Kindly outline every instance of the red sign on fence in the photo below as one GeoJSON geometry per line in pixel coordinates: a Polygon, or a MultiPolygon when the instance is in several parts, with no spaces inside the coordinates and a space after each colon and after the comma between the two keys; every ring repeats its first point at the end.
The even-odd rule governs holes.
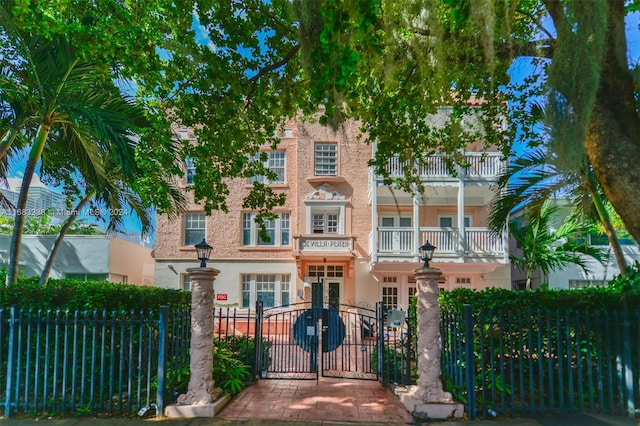
{"type": "Polygon", "coordinates": [[[228,295],[224,293],[221,293],[216,295],[216,300],[219,301],[227,301],[228,299],[228,295]]]}

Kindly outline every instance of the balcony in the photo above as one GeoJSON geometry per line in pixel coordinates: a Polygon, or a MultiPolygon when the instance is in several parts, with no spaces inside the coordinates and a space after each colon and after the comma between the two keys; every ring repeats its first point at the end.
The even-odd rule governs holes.
{"type": "MultiPolygon", "coordinates": [[[[463,160],[469,165],[465,169],[465,177],[468,179],[489,180],[494,179],[499,175],[505,164],[501,153],[497,152],[492,152],[488,153],[466,153],[463,160]]],[[[418,168],[420,179],[427,180],[455,179],[455,175],[451,171],[445,162],[443,156],[437,154],[428,158],[428,162],[418,168]]],[[[386,168],[391,177],[401,177],[403,174],[403,166],[407,164],[400,161],[396,158],[392,158],[386,168]]]]}
{"type": "MultiPolygon", "coordinates": [[[[427,241],[437,247],[435,257],[457,257],[461,256],[490,257],[505,257],[505,248],[503,238],[492,235],[488,228],[470,227],[465,229],[465,235],[464,242],[460,239],[460,228],[429,228],[425,227],[419,229],[419,245],[427,241]]],[[[378,258],[411,258],[417,256],[418,250],[414,243],[414,230],[406,228],[378,228],[378,258]]]]}

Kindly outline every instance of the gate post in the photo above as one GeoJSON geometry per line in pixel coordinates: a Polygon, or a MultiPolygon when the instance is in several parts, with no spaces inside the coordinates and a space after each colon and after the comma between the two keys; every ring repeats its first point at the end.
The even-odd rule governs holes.
{"type": "Polygon", "coordinates": [[[179,396],[176,404],[168,406],[165,414],[169,417],[181,417],[185,418],[198,417],[214,417],[229,399],[228,397],[219,399],[220,389],[215,388],[213,377],[213,339],[214,317],[213,300],[214,294],[213,283],[220,270],[206,267],[188,268],[187,271],[190,275],[192,288],[190,362],[190,377],[187,393],[179,396]]]}
{"type": "Polygon", "coordinates": [[[438,302],[438,282],[441,275],[440,270],[430,268],[425,261],[425,266],[413,271],[417,284],[418,359],[418,388],[412,392],[401,395],[401,400],[408,409],[417,417],[426,417],[430,419],[445,419],[451,417],[462,417],[464,409],[462,404],[454,402],[450,393],[444,391],[441,379],[442,371],[440,361],[441,354],[440,333],[440,316],[438,302]]]}
{"type": "Polygon", "coordinates": [[[256,303],[255,328],[254,335],[255,346],[254,367],[254,379],[262,377],[262,366],[264,362],[263,356],[262,333],[263,307],[263,302],[258,300],[256,303]]]}

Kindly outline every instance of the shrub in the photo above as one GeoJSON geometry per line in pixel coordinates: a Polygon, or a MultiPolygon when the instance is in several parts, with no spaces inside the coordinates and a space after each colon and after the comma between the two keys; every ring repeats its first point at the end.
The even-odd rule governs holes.
{"type": "MultiPolygon", "coordinates": [[[[188,308],[191,304],[191,293],[186,291],[154,287],[112,283],[104,281],[83,281],[71,279],[50,279],[48,284],[44,286],[40,285],[37,277],[21,277],[15,285],[7,286],[0,286],[0,307],[16,306],[23,308],[40,309],[45,310],[49,309],[112,310],[157,310],[159,306],[165,305],[174,308],[188,308]]],[[[0,273],[0,280],[4,279],[0,273]]]]}
{"type": "Polygon", "coordinates": [[[460,288],[449,291],[440,292],[439,303],[441,310],[459,310],[466,304],[471,304],[475,310],[506,310],[545,309],[618,309],[622,306],[640,306],[640,272],[636,263],[625,277],[618,276],[605,287],[591,287],[579,290],[561,290],[544,288],[530,291],[515,291],[499,288],[489,288],[479,291],[460,288]]]}

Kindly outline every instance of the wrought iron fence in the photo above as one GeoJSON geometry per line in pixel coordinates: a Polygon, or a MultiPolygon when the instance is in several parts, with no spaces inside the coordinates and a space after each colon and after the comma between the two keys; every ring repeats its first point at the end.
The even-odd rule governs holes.
{"type": "MultiPolygon", "coordinates": [[[[503,415],[579,411],[634,415],[640,403],[640,310],[563,310],[521,309],[509,311],[474,311],[468,304],[462,311],[441,311],[442,366],[445,388],[465,404],[469,418],[483,417],[491,411],[503,415]]],[[[164,406],[186,390],[189,376],[190,310],[175,310],[111,312],[103,311],[42,311],[24,310],[13,308],[0,309],[0,384],[0,405],[8,416],[17,412],[37,414],[94,414],[128,416],[155,408],[155,414],[162,414],[164,406]]],[[[371,356],[384,384],[412,384],[416,378],[416,323],[412,310],[403,327],[385,325],[378,334],[377,350],[371,356]]],[[[214,343],[229,349],[253,368],[252,381],[265,369],[253,361],[265,359],[263,351],[269,351],[269,346],[256,341],[256,313],[246,309],[218,308],[214,311],[214,343]]],[[[380,306],[380,318],[387,318],[387,312],[380,306]]]]}
{"type": "Polygon", "coordinates": [[[443,372],[450,391],[460,400],[465,402],[470,418],[483,417],[490,412],[504,415],[555,412],[595,412],[625,415],[634,415],[640,401],[640,311],[621,309],[616,311],[564,309],[547,310],[539,309],[520,309],[509,311],[474,311],[467,305],[461,312],[443,312],[441,320],[443,372]]]}
{"type": "Polygon", "coordinates": [[[145,414],[152,407],[157,413],[162,413],[166,399],[175,396],[188,374],[189,362],[190,315],[188,310],[173,310],[163,307],[156,311],[111,311],[27,310],[12,307],[0,309],[0,380],[5,386],[0,388],[0,407],[4,407],[5,417],[17,412],[36,414],[103,414],[125,416],[135,413],[145,414]]]}

